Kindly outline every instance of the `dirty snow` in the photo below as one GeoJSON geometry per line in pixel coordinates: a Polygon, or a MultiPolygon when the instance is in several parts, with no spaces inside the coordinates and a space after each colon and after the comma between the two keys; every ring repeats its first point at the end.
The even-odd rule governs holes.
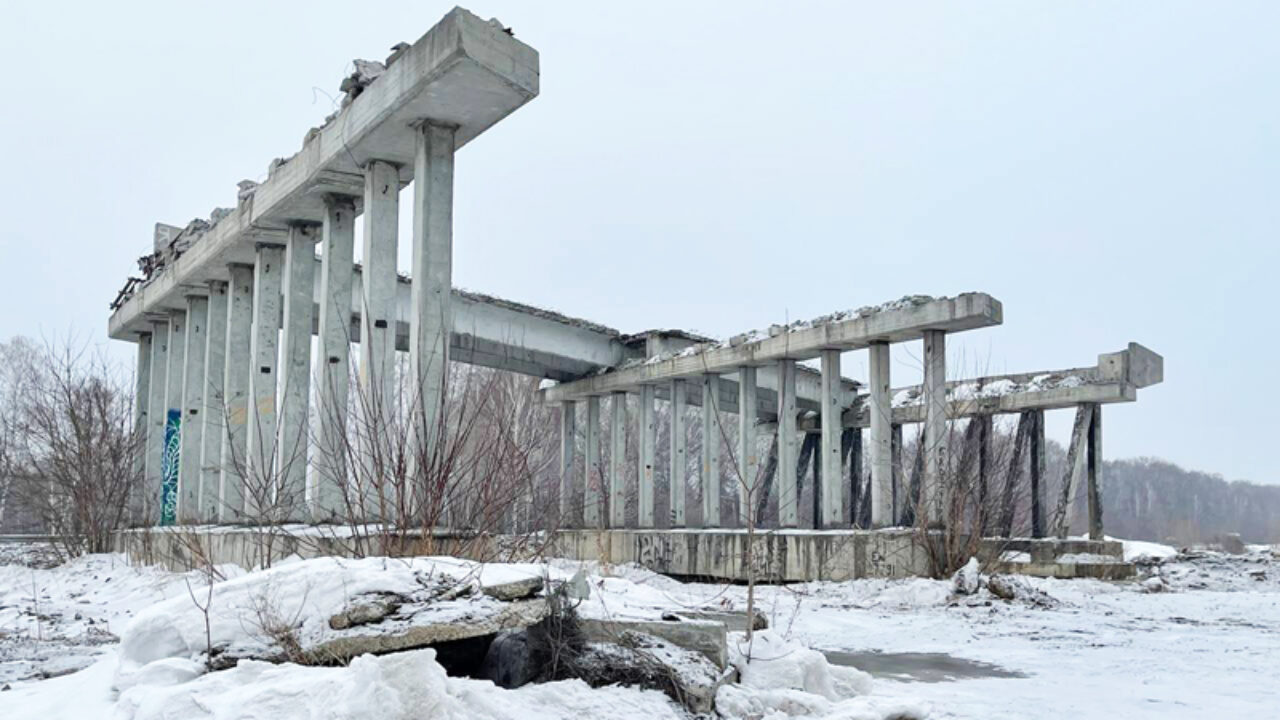
{"type": "MultiPolygon", "coordinates": [[[[736,717],[942,718],[1198,718],[1208,716],[1271,717],[1280,703],[1275,661],[1280,658],[1280,562],[1274,549],[1252,546],[1244,556],[1207,552],[1180,555],[1155,544],[1126,543],[1126,557],[1142,557],[1142,577],[1132,581],[1026,579],[1027,584],[1057,601],[1050,607],[998,600],[981,586],[971,595],[956,596],[951,582],[923,579],[809,583],[757,589],[757,607],[770,620],[771,630],[757,633],[748,650],[741,634],[730,635],[732,661],[744,672],[741,683],[723,688],[717,697],[723,712],[736,717]],[[897,657],[955,658],[1009,671],[1003,674],[936,681],[901,670],[885,675],[831,665],[817,649],[866,658],[868,652],[897,657]],[[1155,578],[1162,591],[1143,591],[1155,578]]],[[[358,659],[342,669],[246,662],[234,669],[204,674],[196,652],[167,654],[116,696],[112,688],[121,659],[114,644],[95,647],[96,661],[80,672],[47,680],[10,680],[13,689],[0,693],[2,718],[240,718],[250,706],[259,718],[436,717],[523,718],[605,716],[614,719],[684,717],[683,711],[658,692],[615,687],[594,690],[575,680],[502,691],[486,681],[446,677],[429,649],[358,659]]],[[[93,621],[121,634],[130,617],[151,618],[157,601],[174,609],[188,597],[184,575],[124,566],[119,556],[94,556],[49,570],[0,565],[0,631],[6,638],[31,635],[36,612],[47,630],[73,636],[93,621]],[[33,610],[32,579],[41,610],[33,610]]],[[[735,612],[745,611],[747,590],[740,586],[684,583],[632,566],[587,566],[592,595],[581,607],[585,615],[656,619],[665,612],[698,609],[735,612]]],[[[435,560],[437,573],[475,578],[471,564],[437,558],[412,561],[333,561],[345,563],[387,563],[387,570],[369,571],[380,586],[401,581],[407,568],[435,560]]],[[[479,571],[500,577],[530,573],[532,567],[492,566],[479,571]]],[[[318,579],[306,602],[343,595],[318,579]]],[[[584,564],[553,561],[551,577],[564,578],[584,564]]],[[[248,584],[235,571],[227,570],[231,588],[248,584]]]]}

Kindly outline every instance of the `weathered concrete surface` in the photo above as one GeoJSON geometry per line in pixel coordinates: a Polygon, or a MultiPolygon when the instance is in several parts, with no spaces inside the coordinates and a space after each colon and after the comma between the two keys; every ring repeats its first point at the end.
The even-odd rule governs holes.
{"type": "Polygon", "coordinates": [[[709,620],[687,619],[677,621],[580,618],[579,623],[588,641],[618,643],[626,632],[637,632],[658,637],[680,647],[699,653],[721,670],[727,665],[727,629],[725,623],[709,620]]]}

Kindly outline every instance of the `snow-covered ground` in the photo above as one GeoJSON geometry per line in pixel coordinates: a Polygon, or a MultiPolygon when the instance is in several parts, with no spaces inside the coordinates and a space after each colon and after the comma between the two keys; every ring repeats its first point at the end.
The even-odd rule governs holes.
{"type": "MultiPolygon", "coordinates": [[[[719,706],[741,717],[892,717],[895,713],[926,714],[932,718],[1127,718],[1276,717],[1280,701],[1280,559],[1271,548],[1252,547],[1243,557],[1210,553],[1176,557],[1163,545],[1127,543],[1126,555],[1164,558],[1143,572],[1161,578],[1118,583],[1084,580],[1033,580],[1029,584],[1054,600],[1047,606],[999,600],[986,592],[956,596],[951,581],[873,580],[757,588],[757,607],[770,619],[771,631],[756,638],[741,686],[721,690],[719,706]],[[831,652],[832,661],[851,662],[874,677],[868,688],[864,676],[831,665],[807,647],[831,652]]],[[[236,668],[207,674],[188,655],[162,658],[119,693],[118,638],[133,617],[165,599],[176,609],[203,578],[125,565],[119,555],[86,557],[52,569],[0,563],[0,688],[0,718],[211,718],[580,717],[607,713],[610,719],[682,717],[682,711],[659,692],[622,688],[591,689],[577,680],[502,690],[485,681],[446,677],[429,649],[358,659],[346,668],[311,668],[246,661],[236,668]],[[88,665],[83,671],[39,681],[33,674],[56,675],[88,665]]],[[[590,616],[652,618],[673,612],[744,610],[746,587],[683,583],[631,566],[587,567],[592,594],[579,610],[590,616]]],[[[555,561],[552,576],[567,577],[581,565],[555,561]]],[[[222,567],[232,588],[244,585],[243,571],[222,567]]],[[[741,661],[741,635],[730,652],[741,661]]]]}

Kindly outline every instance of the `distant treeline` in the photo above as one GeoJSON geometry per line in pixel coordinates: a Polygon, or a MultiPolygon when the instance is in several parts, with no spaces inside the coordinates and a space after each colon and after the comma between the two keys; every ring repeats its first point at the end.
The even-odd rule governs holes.
{"type": "Polygon", "coordinates": [[[1104,523],[1107,534],[1128,539],[1160,541],[1180,545],[1208,542],[1223,533],[1238,533],[1246,543],[1280,543],[1280,486],[1259,485],[1241,481],[1229,482],[1217,475],[1187,470],[1161,459],[1141,458],[1105,462],[1103,492],[1104,523]]]}

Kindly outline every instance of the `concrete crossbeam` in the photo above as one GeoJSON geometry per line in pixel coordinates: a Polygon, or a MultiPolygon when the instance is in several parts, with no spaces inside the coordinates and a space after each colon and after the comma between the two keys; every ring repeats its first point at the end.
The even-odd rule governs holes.
{"type": "Polygon", "coordinates": [[[322,221],[326,193],[360,194],[362,168],[375,158],[397,165],[399,187],[413,179],[417,121],[427,118],[455,128],[454,147],[461,147],[536,96],[539,90],[539,57],[534,49],[464,9],[456,8],[413,44],[380,77],[305,142],[301,150],[273,172],[254,192],[147,285],[141,288],[114,313],[108,326],[112,338],[134,340],[137,332],[147,331],[145,314],[166,307],[180,307],[184,287],[226,278],[226,262],[252,263],[254,255],[253,229],[283,228],[293,221],[322,221]]]}
{"type": "Polygon", "coordinates": [[[929,331],[953,332],[1000,324],[1002,317],[1002,305],[988,294],[972,293],[952,298],[937,299],[821,324],[734,346],[715,346],[699,352],[641,364],[565,383],[543,390],[543,400],[552,403],[591,395],[631,389],[643,384],[660,382],[680,377],[696,377],[707,372],[731,372],[741,367],[758,367],[785,358],[801,360],[815,358],[824,350],[852,350],[867,347],[873,342],[901,342],[919,338],[929,331]]]}

